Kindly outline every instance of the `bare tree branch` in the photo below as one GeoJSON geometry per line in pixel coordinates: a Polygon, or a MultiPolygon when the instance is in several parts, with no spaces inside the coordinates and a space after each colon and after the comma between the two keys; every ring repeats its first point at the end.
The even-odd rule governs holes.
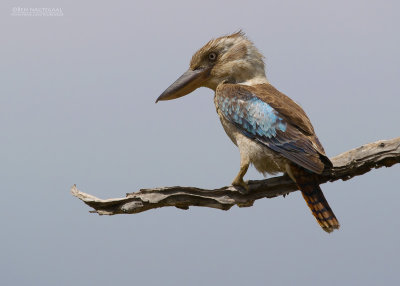
{"type": "MultiPolygon", "coordinates": [[[[234,187],[228,186],[212,190],[203,189],[192,187],[181,187],[179,186],[148,189],[142,189],[134,193],[128,193],[125,198],[108,199],[104,200],[78,190],[75,185],[71,189],[71,193],[96,210],[92,211],[102,215],[129,214],[137,213],[156,208],[171,206],[183,209],[187,209],[191,206],[198,206],[215,208],[223,210],[228,210],[234,205],[241,207],[247,207],[252,206],[255,200],[263,198],[271,198],[296,191],[297,187],[289,177],[285,176],[281,176],[263,180],[253,181],[249,181],[249,192],[244,194],[234,187]]],[[[334,167],[331,172],[326,172],[319,177],[321,184],[328,182],[332,182],[340,179],[346,181],[356,176],[361,175],[375,168],[388,167],[400,162],[400,137],[389,140],[384,140],[364,145],[341,154],[335,157],[331,158],[334,167]]]]}

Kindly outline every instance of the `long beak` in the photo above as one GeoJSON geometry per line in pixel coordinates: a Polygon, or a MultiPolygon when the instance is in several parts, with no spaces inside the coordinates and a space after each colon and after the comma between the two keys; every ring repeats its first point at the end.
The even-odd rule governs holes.
{"type": "Polygon", "coordinates": [[[207,69],[188,70],[181,76],[171,85],[157,98],[156,103],[159,101],[170,100],[178,98],[186,95],[190,93],[201,86],[206,79],[209,74],[210,70],[206,68],[207,69]]]}

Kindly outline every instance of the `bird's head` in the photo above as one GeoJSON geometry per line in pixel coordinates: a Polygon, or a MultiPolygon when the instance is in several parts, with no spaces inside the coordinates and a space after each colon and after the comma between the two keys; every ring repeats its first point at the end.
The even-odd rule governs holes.
{"type": "Polygon", "coordinates": [[[178,98],[188,94],[200,87],[206,87],[215,90],[220,83],[238,83],[249,84],[266,83],[264,64],[262,55],[253,44],[252,42],[248,40],[243,32],[240,31],[231,35],[221,37],[211,40],[195,53],[192,57],[189,69],[161,94],[156,101],[169,100],[178,98]]]}

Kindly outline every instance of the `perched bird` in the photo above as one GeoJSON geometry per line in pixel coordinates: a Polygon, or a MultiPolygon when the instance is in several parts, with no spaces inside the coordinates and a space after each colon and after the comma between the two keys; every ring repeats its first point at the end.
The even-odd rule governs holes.
{"type": "Polygon", "coordinates": [[[301,107],[270,84],[266,77],[263,56],[242,31],[230,35],[211,40],[193,55],[190,64],[190,68],[159,96],[156,102],[178,98],[188,94],[200,87],[207,87],[215,91],[214,103],[224,130],[240,151],[240,170],[231,185],[249,189],[243,179],[251,163],[261,173],[275,174],[279,172],[287,173],[297,185],[318,223],[327,233],[339,228],[339,223],[324,196],[317,180],[317,176],[332,165],[315,133],[311,122],[301,107]]]}

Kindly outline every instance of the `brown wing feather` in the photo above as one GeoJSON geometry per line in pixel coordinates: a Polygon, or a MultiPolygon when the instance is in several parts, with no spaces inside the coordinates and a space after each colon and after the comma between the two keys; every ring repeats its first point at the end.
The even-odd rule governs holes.
{"type": "Polygon", "coordinates": [[[270,105],[280,113],[284,117],[289,120],[291,124],[295,127],[311,140],[318,153],[325,156],[325,152],[323,147],[315,134],[315,132],[310,120],[302,108],[294,101],[289,97],[279,91],[274,87],[270,84],[258,84],[260,85],[248,86],[248,89],[259,98],[270,105]]]}

